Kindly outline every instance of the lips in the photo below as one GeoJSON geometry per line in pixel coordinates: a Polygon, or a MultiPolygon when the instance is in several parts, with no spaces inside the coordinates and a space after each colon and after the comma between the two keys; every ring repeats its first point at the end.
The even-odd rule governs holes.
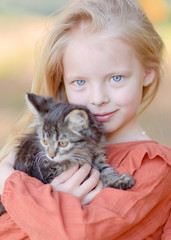
{"type": "Polygon", "coordinates": [[[102,114],[94,114],[95,118],[99,121],[104,122],[110,120],[117,111],[115,111],[111,112],[102,114]]]}

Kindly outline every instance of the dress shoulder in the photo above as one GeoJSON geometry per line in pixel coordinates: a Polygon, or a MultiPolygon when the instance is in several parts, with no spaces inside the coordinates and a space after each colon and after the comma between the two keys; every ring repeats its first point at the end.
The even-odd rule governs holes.
{"type": "Polygon", "coordinates": [[[135,141],[133,142],[120,143],[116,144],[110,145],[106,147],[106,154],[108,161],[108,163],[112,165],[117,168],[120,168],[122,173],[122,169],[127,171],[131,174],[132,174],[134,170],[140,168],[144,160],[145,159],[151,161],[157,158],[161,159],[162,160],[171,166],[171,147],[169,147],[162,145],[155,141],[135,141]]]}

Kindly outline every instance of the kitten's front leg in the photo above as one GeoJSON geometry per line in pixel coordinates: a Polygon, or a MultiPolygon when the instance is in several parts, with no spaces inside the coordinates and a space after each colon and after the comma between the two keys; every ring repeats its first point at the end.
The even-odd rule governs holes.
{"type": "Polygon", "coordinates": [[[0,199],[0,216],[4,213],[6,212],[5,208],[2,203],[0,199]]]}
{"type": "Polygon", "coordinates": [[[101,178],[103,185],[104,188],[109,187],[117,188],[118,189],[124,189],[122,190],[130,189],[133,185],[134,187],[135,182],[132,177],[128,174],[118,174],[116,171],[116,170],[106,163],[97,164],[98,171],[99,170],[101,173],[101,178]]]}

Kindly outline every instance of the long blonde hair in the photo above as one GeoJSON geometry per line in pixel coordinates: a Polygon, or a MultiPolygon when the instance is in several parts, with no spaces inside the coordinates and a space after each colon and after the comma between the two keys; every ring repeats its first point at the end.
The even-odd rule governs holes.
{"type": "MultiPolygon", "coordinates": [[[[72,36],[72,30],[82,22],[88,23],[87,31],[92,32],[99,32],[103,34],[104,30],[110,32],[110,37],[116,38],[116,37],[128,42],[135,50],[139,59],[146,68],[154,69],[156,73],[156,77],[152,84],[147,87],[144,87],[143,93],[142,104],[148,105],[154,97],[157,91],[160,80],[160,75],[162,58],[163,42],[141,8],[134,0],[73,0],[57,18],[56,24],[54,26],[47,34],[41,47],[40,56],[37,60],[37,67],[34,79],[32,85],[32,92],[42,95],[48,95],[56,99],[66,100],[63,79],[63,73],[62,60],[65,49],[72,36]],[[116,35],[112,35],[114,31],[116,35]]],[[[8,153],[15,145],[16,139],[26,131],[28,125],[32,119],[32,114],[27,110],[15,127],[6,145],[1,153],[4,155],[8,153]]]]}

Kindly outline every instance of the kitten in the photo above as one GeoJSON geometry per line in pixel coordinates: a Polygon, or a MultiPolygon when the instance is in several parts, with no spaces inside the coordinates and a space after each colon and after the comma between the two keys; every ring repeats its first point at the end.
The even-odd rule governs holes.
{"type": "MultiPolygon", "coordinates": [[[[36,117],[31,126],[35,128],[34,132],[27,135],[21,140],[16,155],[15,165],[14,168],[24,172],[33,177],[35,177],[45,183],[49,183],[57,176],[68,169],[78,164],[81,166],[85,163],[89,163],[94,168],[98,169],[101,174],[101,179],[104,187],[111,187],[125,190],[131,188],[135,183],[131,176],[127,174],[119,175],[116,170],[109,166],[106,162],[104,147],[105,141],[102,124],[96,120],[94,116],[90,113],[88,109],[83,106],[74,105],[67,103],[60,103],[56,102],[51,98],[46,98],[33,94],[27,94],[26,98],[28,107],[36,117]]],[[[0,210],[0,215],[6,210],[2,207],[0,210]]]]}

